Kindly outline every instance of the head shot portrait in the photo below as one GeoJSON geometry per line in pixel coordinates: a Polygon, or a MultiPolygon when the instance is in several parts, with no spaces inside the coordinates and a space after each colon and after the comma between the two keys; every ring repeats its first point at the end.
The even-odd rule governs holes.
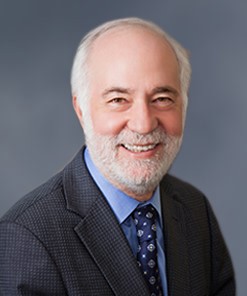
{"type": "Polygon", "coordinates": [[[0,295],[95,295],[178,296],[182,295],[193,296],[211,295],[218,296],[235,296],[235,278],[231,257],[216,217],[208,199],[199,189],[170,173],[171,168],[181,148],[185,126],[191,77],[190,52],[178,41],[156,24],[142,18],[128,17],[107,21],[88,32],[80,42],[73,60],[71,74],[71,89],[72,105],[85,137],[85,143],[70,162],[43,184],[21,198],[0,219],[0,295]]]}

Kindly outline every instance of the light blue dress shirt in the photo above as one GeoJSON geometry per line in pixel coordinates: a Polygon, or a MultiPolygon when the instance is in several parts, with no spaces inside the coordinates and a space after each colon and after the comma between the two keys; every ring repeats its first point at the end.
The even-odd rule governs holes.
{"type": "Polygon", "coordinates": [[[138,245],[138,241],[136,233],[136,227],[133,219],[131,215],[134,210],[139,206],[140,207],[151,203],[158,213],[157,226],[157,240],[158,262],[159,269],[162,285],[163,291],[163,295],[166,296],[168,295],[167,290],[166,264],[165,259],[164,244],[162,219],[162,215],[160,199],[160,193],[159,188],[156,189],[151,199],[146,202],[140,202],[132,198],[121,191],[115,187],[105,179],[99,171],[95,166],[90,156],[88,149],[86,147],[84,154],[84,158],[88,169],[91,175],[98,186],[104,195],[107,201],[114,213],[117,218],[128,241],[135,257],[136,257],[138,245]]]}

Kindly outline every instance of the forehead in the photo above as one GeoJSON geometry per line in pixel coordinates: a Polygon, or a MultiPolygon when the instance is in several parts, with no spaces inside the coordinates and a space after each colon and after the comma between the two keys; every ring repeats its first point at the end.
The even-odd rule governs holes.
{"type": "Polygon", "coordinates": [[[94,60],[98,58],[100,59],[109,57],[112,61],[115,58],[119,59],[123,58],[127,56],[130,60],[132,56],[145,54],[146,55],[150,54],[155,56],[156,55],[164,55],[166,59],[168,58],[177,63],[177,59],[174,51],[169,42],[165,38],[165,37],[150,29],[139,25],[134,26],[115,27],[105,32],[96,39],[93,43],[90,50],[88,59],[89,65],[94,60]]]}

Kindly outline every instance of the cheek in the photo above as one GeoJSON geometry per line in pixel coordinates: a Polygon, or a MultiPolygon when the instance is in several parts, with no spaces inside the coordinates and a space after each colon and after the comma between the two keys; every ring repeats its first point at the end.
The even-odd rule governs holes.
{"type": "Polygon", "coordinates": [[[110,114],[107,112],[101,111],[103,112],[91,112],[91,115],[93,127],[95,132],[101,135],[105,135],[112,136],[119,134],[124,127],[125,125],[124,120],[121,116],[120,114],[110,114]]]}
{"type": "Polygon", "coordinates": [[[160,121],[163,127],[167,133],[168,134],[172,136],[181,136],[183,132],[183,125],[182,114],[178,114],[174,115],[170,114],[163,118],[160,121]]]}

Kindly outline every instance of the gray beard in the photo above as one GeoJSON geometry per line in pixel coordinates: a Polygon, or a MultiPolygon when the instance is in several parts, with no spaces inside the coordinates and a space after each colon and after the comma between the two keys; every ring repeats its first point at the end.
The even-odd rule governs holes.
{"type": "Polygon", "coordinates": [[[141,196],[154,191],[163,177],[168,171],[174,160],[180,148],[183,136],[179,137],[167,135],[161,127],[159,127],[150,133],[144,135],[133,132],[127,129],[122,130],[117,136],[104,136],[96,134],[90,126],[83,127],[86,138],[86,143],[92,160],[103,176],[115,186],[124,192],[128,192],[128,195],[141,196]],[[152,158],[146,159],[127,159],[118,154],[118,150],[121,143],[135,144],[144,145],[148,143],[160,143],[162,146],[152,158]]]}

